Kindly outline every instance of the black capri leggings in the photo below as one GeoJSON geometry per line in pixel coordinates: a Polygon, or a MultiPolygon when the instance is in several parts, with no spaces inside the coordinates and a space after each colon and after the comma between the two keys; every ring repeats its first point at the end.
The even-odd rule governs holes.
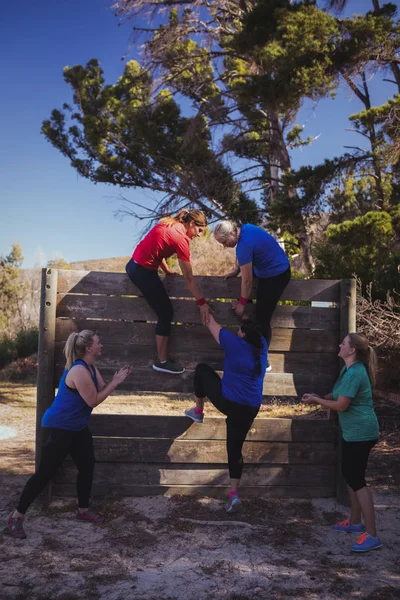
{"type": "Polygon", "coordinates": [[[269,347],[272,335],[270,322],[272,318],[273,313],[282,294],[291,279],[291,271],[290,266],[286,271],[274,277],[257,279],[256,315],[256,322],[262,334],[265,338],[269,347]]]}
{"type": "Polygon", "coordinates": [[[243,466],[242,448],[247,434],[253,422],[259,411],[259,407],[253,407],[233,402],[228,400],[222,395],[221,384],[221,380],[217,373],[207,364],[201,363],[195,368],[194,383],[195,395],[199,398],[207,397],[214,406],[222,413],[227,416],[226,422],[227,430],[227,438],[226,443],[228,458],[229,475],[231,479],[240,479],[242,474],[243,466]]]}
{"type": "Polygon", "coordinates": [[[136,263],[131,259],[126,266],[126,271],[130,280],[142,293],[149,305],[154,311],[158,317],[158,321],[156,327],[156,335],[165,336],[170,336],[171,324],[173,316],[173,307],[170,299],[158,274],[157,270],[153,270],[142,267],[136,263]]]}
{"type": "Polygon", "coordinates": [[[378,440],[377,439],[365,441],[355,441],[351,442],[345,441],[342,437],[342,457],[341,468],[343,476],[346,482],[351,489],[356,492],[366,486],[365,474],[371,449],[375,446],[378,440]]]}
{"type": "Polygon", "coordinates": [[[92,437],[88,427],[78,432],[70,431],[54,428],[43,428],[44,436],[44,444],[39,467],[26,483],[16,509],[22,514],[25,514],[28,508],[49,482],[69,453],[78,470],[77,483],[78,506],[86,509],[89,505],[95,462],[92,437]]]}

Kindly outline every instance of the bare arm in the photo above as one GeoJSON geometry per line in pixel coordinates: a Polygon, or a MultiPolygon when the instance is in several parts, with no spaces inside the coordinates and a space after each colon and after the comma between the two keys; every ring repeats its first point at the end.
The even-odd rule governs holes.
{"type": "Polygon", "coordinates": [[[337,401],[332,400],[332,394],[330,394],[326,397],[322,398],[315,394],[306,394],[302,397],[302,401],[309,404],[318,404],[324,407],[332,410],[336,412],[343,412],[347,410],[351,402],[352,398],[344,396],[339,395],[337,401]]]}
{"type": "Polygon", "coordinates": [[[225,275],[224,278],[226,280],[230,278],[232,278],[237,277],[240,272],[240,268],[237,259],[236,261],[235,268],[230,272],[225,275]]]}
{"type": "Polygon", "coordinates": [[[101,391],[97,391],[95,385],[89,372],[84,366],[77,365],[71,369],[67,376],[66,381],[67,385],[77,390],[87,404],[93,408],[97,406],[105,400],[116,388],[119,384],[123,382],[128,375],[132,372],[132,366],[126,365],[116,373],[108,384],[105,384],[101,391]]]}
{"type": "Polygon", "coordinates": [[[241,277],[242,275],[241,288],[241,296],[244,298],[249,299],[251,295],[253,283],[253,272],[252,261],[240,267],[241,277]]]}
{"type": "Polygon", "coordinates": [[[106,385],[106,384],[103,379],[99,370],[95,367],[97,379],[98,385],[98,390],[99,392],[103,390],[106,385]]]}
{"type": "Polygon", "coordinates": [[[219,338],[220,332],[222,328],[215,320],[212,314],[210,314],[209,319],[207,326],[210,332],[218,344],[219,344],[219,338]]]}
{"type": "Polygon", "coordinates": [[[174,274],[174,271],[170,270],[165,259],[163,257],[161,264],[160,263],[160,268],[162,269],[165,274],[174,274]]]}
{"type": "Polygon", "coordinates": [[[202,296],[199,287],[195,278],[193,275],[192,268],[190,262],[183,261],[179,258],[179,265],[181,269],[186,285],[196,300],[200,299],[202,296]]]}

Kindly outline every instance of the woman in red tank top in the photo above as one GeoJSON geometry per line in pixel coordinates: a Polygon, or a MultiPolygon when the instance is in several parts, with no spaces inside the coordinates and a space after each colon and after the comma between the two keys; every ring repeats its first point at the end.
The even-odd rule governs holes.
{"type": "Polygon", "coordinates": [[[207,219],[201,211],[195,210],[183,210],[175,217],[166,217],[153,227],[135,249],[131,259],[126,266],[126,271],[131,281],[141,292],[158,317],[156,328],[156,342],[158,358],[153,365],[153,369],[160,372],[179,374],[184,372],[185,368],[168,357],[168,343],[173,315],[173,309],[171,301],[158,274],[159,267],[168,275],[173,274],[166,262],[167,258],[176,253],[186,285],[198,304],[203,323],[207,323],[210,309],[199,288],[198,284],[194,278],[190,261],[190,241],[202,234],[207,226],[207,219]]]}

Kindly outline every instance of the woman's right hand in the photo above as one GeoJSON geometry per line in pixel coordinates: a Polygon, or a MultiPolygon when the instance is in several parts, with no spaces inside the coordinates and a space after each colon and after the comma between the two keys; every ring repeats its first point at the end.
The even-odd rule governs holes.
{"type": "Polygon", "coordinates": [[[132,372],[133,371],[133,367],[134,366],[126,364],[128,365],[123,366],[120,370],[115,373],[112,379],[113,383],[117,383],[115,384],[118,385],[124,381],[132,372]]]}
{"type": "Polygon", "coordinates": [[[237,277],[239,273],[240,272],[236,269],[228,273],[223,276],[224,280],[228,280],[228,279],[237,277]]]}

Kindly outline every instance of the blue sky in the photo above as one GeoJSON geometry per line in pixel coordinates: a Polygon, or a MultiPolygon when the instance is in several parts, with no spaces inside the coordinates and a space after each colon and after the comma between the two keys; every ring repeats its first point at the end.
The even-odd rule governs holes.
{"type": "MultiPolygon", "coordinates": [[[[62,72],[64,65],[83,64],[95,56],[100,60],[107,82],[112,83],[121,75],[124,64],[120,59],[128,50],[130,29],[128,25],[119,26],[106,0],[42,0],[36,3],[24,0],[3,5],[0,29],[0,78],[2,91],[0,97],[0,255],[8,254],[14,242],[20,242],[25,259],[23,267],[42,266],[57,254],[70,261],[129,255],[138,240],[143,224],[131,218],[119,222],[112,213],[121,207],[120,190],[114,187],[92,183],[78,176],[65,157],[50,145],[40,133],[41,122],[49,116],[53,108],[61,108],[63,103],[71,100],[68,86],[64,83],[62,72]]],[[[314,106],[308,102],[300,112],[298,122],[305,125],[305,135],[320,135],[313,145],[293,155],[294,166],[317,163],[324,159],[340,154],[345,144],[359,145],[361,138],[346,131],[348,115],[360,110],[360,103],[349,94],[348,90],[341,90],[335,100],[325,100],[314,106]]],[[[373,104],[379,104],[394,93],[394,87],[376,79],[370,82],[373,104]]],[[[150,193],[139,190],[125,191],[127,197],[143,204],[151,202],[150,193]]],[[[370,0],[350,0],[349,12],[364,12],[370,0]]]]}

